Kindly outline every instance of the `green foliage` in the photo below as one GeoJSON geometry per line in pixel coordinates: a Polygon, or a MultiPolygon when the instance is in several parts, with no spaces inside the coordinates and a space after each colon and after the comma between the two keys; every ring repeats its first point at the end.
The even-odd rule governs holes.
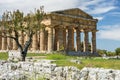
{"type": "Polygon", "coordinates": [[[107,56],[115,56],[116,55],[115,52],[108,51],[107,54],[107,56]]]}
{"type": "Polygon", "coordinates": [[[115,49],[116,55],[120,55],[120,48],[117,48],[115,49]]]}
{"type": "Polygon", "coordinates": [[[7,60],[8,58],[8,53],[4,52],[1,52],[0,55],[0,60],[7,60]]]}
{"type": "Polygon", "coordinates": [[[98,48],[97,53],[102,56],[102,55],[106,54],[104,55],[107,55],[107,50],[103,50],[99,49],[98,48]]]}

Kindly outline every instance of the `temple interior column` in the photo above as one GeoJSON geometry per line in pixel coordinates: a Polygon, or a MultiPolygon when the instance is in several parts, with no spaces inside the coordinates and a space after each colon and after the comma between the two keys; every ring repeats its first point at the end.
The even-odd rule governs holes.
{"type": "Polygon", "coordinates": [[[84,52],[88,52],[89,50],[88,51],[89,46],[88,48],[89,44],[89,40],[88,31],[86,29],[84,32],[84,52]]]}
{"type": "Polygon", "coordinates": [[[68,37],[67,50],[69,51],[73,51],[74,49],[74,32],[73,27],[69,26],[68,29],[68,37]]]}
{"type": "Polygon", "coordinates": [[[77,51],[81,51],[81,33],[79,29],[77,27],[76,32],[76,43],[77,51]]]}
{"type": "Polygon", "coordinates": [[[64,45],[63,44],[63,28],[60,26],[58,29],[58,36],[57,49],[58,51],[63,50],[64,45]]]}
{"type": "Polygon", "coordinates": [[[96,31],[93,31],[92,34],[92,42],[91,49],[91,53],[97,52],[96,51],[96,31]]]}
{"type": "Polygon", "coordinates": [[[45,31],[46,30],[42,29],[40,31],[40,51],[44,51],[44,44],[45,46],[44,42],[45,44],[44,40],[45,42],[44,35],[45,31]]]}
{"type": "Polygon", "coordinates": [[[37,38],[37,34],[36,32],[33,36],[32,41],[32,50],[37,50],[38,48],[37,38]]]}
{"type": "Polygon", "coordinates": [[[48,51],[53,51],[53,28],[49,28],[48,35],[48,51]]]}

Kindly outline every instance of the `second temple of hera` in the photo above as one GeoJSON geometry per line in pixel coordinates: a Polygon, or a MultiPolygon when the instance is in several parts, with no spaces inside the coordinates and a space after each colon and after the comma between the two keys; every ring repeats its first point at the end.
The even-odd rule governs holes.
{"type": "MultiPolygon", "coordinates": [[[[97,23],[98,19],[93,19],[93,17],[92,16],[77,8],[73,8],[75,9],[71,9],[56,11],[52,12],[48,14],[49,18],[46,19],[41,22],[46,25],[46,28],[42,30],[41,30],[39,34],[34,34],[33,36],[33,40],[31,45],[29,49],[29,51],[38,51],[43,52],[48,51],[46,52],[57,51],[70,51],[81,52],[85,52],[96,53],[96,41],[97,23]],[[82,41],[83,43],[83,48],[82,45],[82,41]]],[[[17,46],[14,40],[8,38],[0,37],[0,50],[17,50],[17,46]]],[[[27,41],[28,36],[24,36],[19,39],[19,40],[21,44],[25,44],[23,43],[27,41]]]]}

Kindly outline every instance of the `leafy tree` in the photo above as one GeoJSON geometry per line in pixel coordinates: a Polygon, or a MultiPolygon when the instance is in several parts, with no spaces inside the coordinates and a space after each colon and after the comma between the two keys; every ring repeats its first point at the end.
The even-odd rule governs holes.
{"type": "Polygon", "coordinates": [[[98,48],[97,53],[102,56],[102,55],[106,54],[104,55],[107,55],[107,50],[103,50],[99,49],[98,48]]]}
{"type": "Polygon", "coordinates": [[[118,55],[120,55],[120,48],[116,48],[115,51],[118,59],[118,55]]]}
{"type": "Polygon", "coordinates": [[[1,22],[0,20],[1,26],[0,24],[1,28],[1,36],[5,38],[10,38],[14,40],[15,40],[15,41],[17,45],[19,50],[20,50],[21,56],[21,60],[24,61],[25,61],[25,58],[27,54],[28,49],[32,41],[32,39],[33,35],[42,29],[42,27],[44,27],[41,23],[41,22],[43,19],[45,14],[43,10],[43,7],[39,7],[41,8],[36,10],[35,11],[34,13],[30,13],[25,16],[24,15],[23,13],[18,10],[11,12],[6,11],[3,15],[2,18],[1,22]],[[19,39],[22,33],[25,33],[23,34],[28,35],[28,39],[25,43],[24,46],[20,43],[19,39]]]}

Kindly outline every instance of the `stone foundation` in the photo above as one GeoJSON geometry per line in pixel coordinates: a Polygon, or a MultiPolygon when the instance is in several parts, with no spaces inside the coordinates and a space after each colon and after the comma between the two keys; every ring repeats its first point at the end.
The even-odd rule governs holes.
{"type": "Polygon", "coordinates": [[[21,62],[15,63],[4,61],[0,61],[0,80],[40,80],[38,79],[47,80],[120,80],[120,70],[107,69],[99,68],[88,68],[86,67],[81,70],[80,70],[75,67],[71,66],[59,67],[55,64],[52,64],[53,61],[51,60],[40,60],[36,62],[21,62]]]}

